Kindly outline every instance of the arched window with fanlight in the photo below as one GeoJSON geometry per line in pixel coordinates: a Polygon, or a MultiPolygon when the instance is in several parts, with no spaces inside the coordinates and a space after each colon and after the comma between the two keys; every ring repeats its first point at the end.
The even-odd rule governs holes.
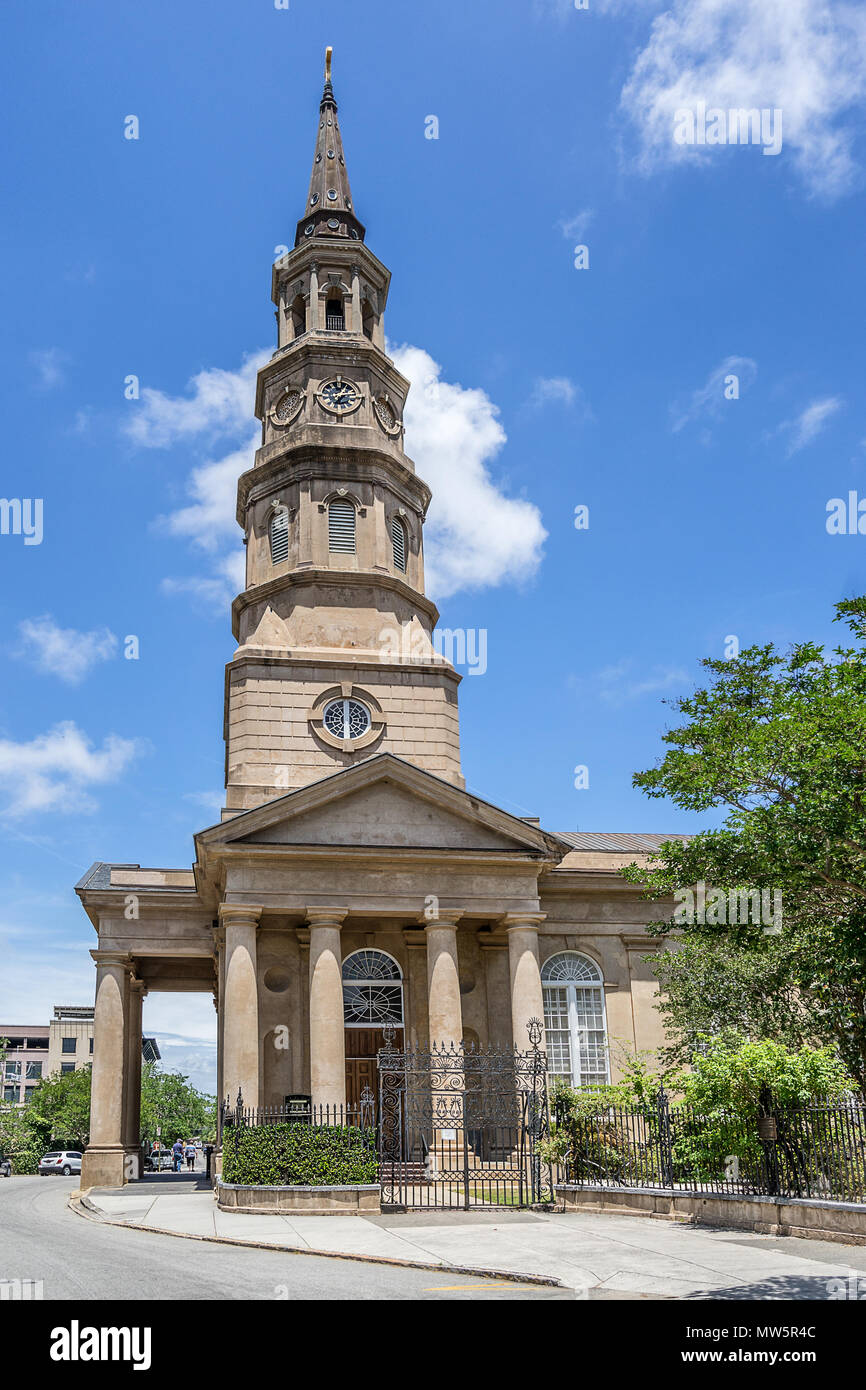
{"type": "Polygon", "coordinates": [[[350,954],[342,963],[344,1022],[346,1027],[380,1028],[388,1024],[398,1027],[403,1026],[403,999],[402,972],[397,962],[385,952],[373,949],[363,949],[350,954]]]}
{"type": "Polygon", "coordinates": [[[394,568],[405,574],[406,568],[407,539],[405,525],[396,514],[391,520],[390,527],[394,568]]]}
{"type": "Polygon", "coordinates": [[[337,498],[330,502],[328,509],[328,524],[329,552],[334,553],[356,554],[356,516],[354,504],[349,499],[337,498]]]}
{"type": "Polygon", "coordinates": [[[288,529],[288,513],[285,507],[279,506],[273,512],[269,526],[269,533],[270,555],[272,564],[277,564],[285,561],[288,557],[289,540],[288,529]]]}
{"type": "Polygon", "coordinates": [[[569,951],[554,955],[545,962],[541,970],[544,1004],[544,1018],[550,1076],[577,1087],[605,1084],[609,1081],[608,1050],[603,978],[599,967],[589,958],[576,952],[569,951]]]}

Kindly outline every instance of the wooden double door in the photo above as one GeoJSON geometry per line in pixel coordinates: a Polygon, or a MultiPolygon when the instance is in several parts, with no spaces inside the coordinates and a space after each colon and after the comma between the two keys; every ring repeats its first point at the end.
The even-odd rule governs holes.
{"type": "MultiPolygon", "coordinates": [[[[375,1028],[345,1028],[346,1075],[346,1097],[348,1107],[360,1105],[361,1095],[366,1086],[370,1088],[378,1105],[378,1084],[377,1053],[384,1045],[384,1030],[375,1028]]],[[[398,1049],[402,1047],[403,1029],[397,1027],[392,1045],[398,1049]]]]}

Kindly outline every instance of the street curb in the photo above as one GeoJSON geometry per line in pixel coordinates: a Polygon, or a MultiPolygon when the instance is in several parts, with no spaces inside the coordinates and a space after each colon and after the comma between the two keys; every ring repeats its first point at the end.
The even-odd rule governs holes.
{"type": "Polygon", "coordinates": [[[115,1220],[105,1216],[88,1198],[72,1193],[68,1200],[69,1208],[85,1219],[122,1229],[143,1231],[183,1239],[311,1256],[425,1270],[447,1274],[458,1274],[566,1289],[570,1287],[557,1277],[534,1274],[525,1274],[488,1268],[450,1264],[434,1264],[424,1261],[285,1245],[213,1235],[209,1236],[182,1232],[136,1223],[115,1220]]]}

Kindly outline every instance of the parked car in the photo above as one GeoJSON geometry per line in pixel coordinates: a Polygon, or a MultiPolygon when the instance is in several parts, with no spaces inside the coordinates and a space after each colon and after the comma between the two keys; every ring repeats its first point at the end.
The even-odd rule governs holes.
{"type": "Polygon", "coordinates": [[[151,1172],[170,1169],[172,1164],[172,1158],[170,1152],[163,1150],[154,1151],[149,1155],[145,1155],[143,1161],[143,1168],[145,1172],[151,1172]]]}
{"type": "Polygon", "coordinates": [[[40,1175],[60,1174],[67,1176],[81,1173],[82,1154],[78,1151],[51,1151],[41,1158],[38,1169],[40,1175]]]}
{"type": "Polygon", "coordinates": [[[0,1177],[10,1177],[12,1170],[11,1160],[7,1157],[1,1154],[0,1155],[0,1177]]]}

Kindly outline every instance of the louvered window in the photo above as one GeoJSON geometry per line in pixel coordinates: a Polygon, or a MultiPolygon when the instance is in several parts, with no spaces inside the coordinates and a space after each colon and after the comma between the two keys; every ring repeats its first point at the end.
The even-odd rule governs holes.
{"type": "Polygon", "coordinates": [[[391,533],[394,564],[396,569],[402,572],[406,572],[406,533],[402,522],[395,515],[391,522],[391,533]]]}
{"type": "Polygon", "coordinates": [[[330,503],[328,510],[329,552],[354,554],[356,550],[355,539],[355,507],[349,500],[338,499],[330,503]]]}
{"type": "Polygon", "coordinates": [[[288,512],[282,508],[274,512],[271,519],[269,531],[271,563],[277,564],[288,559],[288,512]]]}

